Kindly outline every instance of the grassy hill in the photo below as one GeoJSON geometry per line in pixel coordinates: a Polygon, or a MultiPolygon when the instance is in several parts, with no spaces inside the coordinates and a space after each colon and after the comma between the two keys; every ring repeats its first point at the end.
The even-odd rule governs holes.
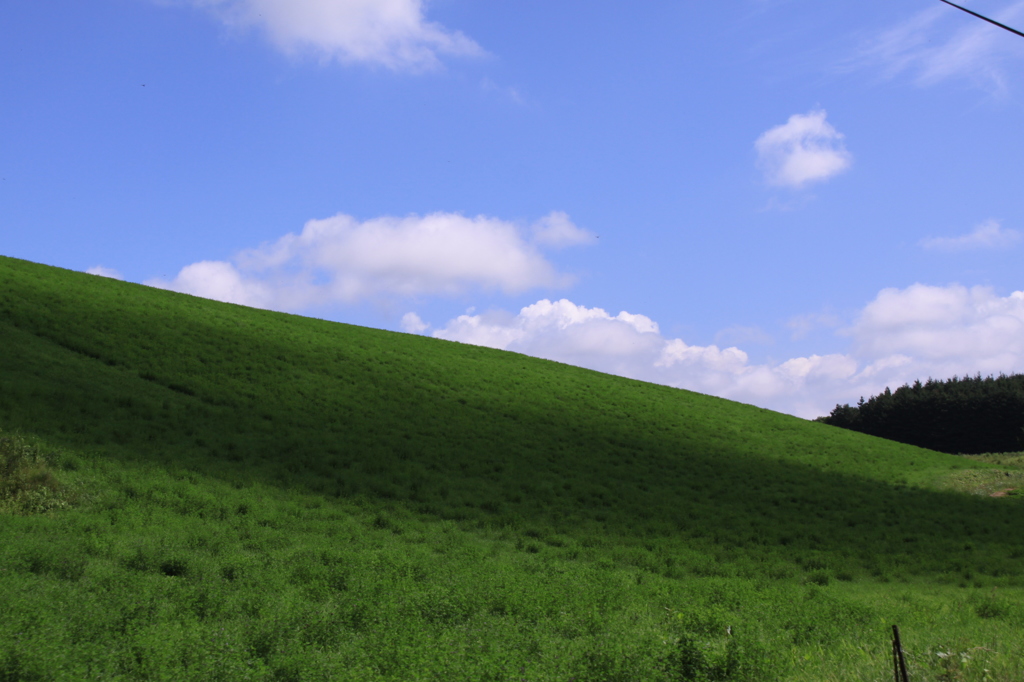
{"type": "Polygon", "coordinates": [[[516,354],[229,305],[0,257],[0,446],[6,513],[0,519],[0,679],[486,680],[883,679],[888,668],[887,624],[898,621],[920,679],[1023,679],[1024,507],[1015,496],[996,499],[963,491],[1012,487],[1024,479],[1020,464],[943,455],[703,395],[611,376],[516,354]]]}

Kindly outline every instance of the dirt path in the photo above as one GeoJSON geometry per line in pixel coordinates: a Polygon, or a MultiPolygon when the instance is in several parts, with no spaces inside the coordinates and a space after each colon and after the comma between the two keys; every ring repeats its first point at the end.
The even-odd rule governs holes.
{"type": "Polygon", "coordinates": [[[1011,492],[1017,489],[1015,488],[1009,488],[1001,490],[995,492],[990,495],[992,497],[1003,497],[1007,496],[1011,492]]]}

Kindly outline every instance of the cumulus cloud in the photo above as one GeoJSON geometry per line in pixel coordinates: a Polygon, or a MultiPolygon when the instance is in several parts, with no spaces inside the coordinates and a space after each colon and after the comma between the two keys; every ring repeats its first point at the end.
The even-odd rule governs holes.
{"type": "Polygon", "coordinates": [[[295,283],[291,283],[287,290],[276,292],[266,283],[254,278],[245,276],[231,263],[223,261],[202,261],[185,266],[171,282],[158,279],[145,281],[148,285],[226,302],[255,307],[288,309],[288,305],[274,305],[286,297],[290,299],[302,298],[295,283]]]}
{"type": "Polygon", "coordinates": [[[566,300],[541,300],[515,314],[499,311],[480,315],[464,314],[432,333],[434,337],[514,351],[637,379],[684,388],[749,403],[805,417],[826,415],[835,404],[849,402],[921,378],[945,378],[955,375],[1024,371],[1024,291],[1000,298],[991,289],[916,285],[903,290],[887,289],[865,307],[855,321],[841,333],[851,339],[851,349],[845,353],[792,358],[782,362],[755,364],[739,347],[699,346],[662,335],[656,322],[645,316],[623,312],[613,316],[601,308],[588,308],[566,300]]]}
{"type": "Polygon", "coordinates": [[[500,311],[482,315],[463,315],[449,322],[447,326],[434,332],[435,337],[514,351],[629,376],[637,357],[647,357],[652,360],[660,351],[661,339],[657,324],[647,317],[623,312],[613,317],[601,309],[578,306],[565,299],[554,302],[545,299],[522,309],[516,316],[500,311]]]}
{"type": "Polygon", "coordinates": [[[90,274],[114,279],[123,280],[123,276],[116,270],[102,266],[95,266],[87,269],[86,273],[90,274]]]}
{"type": "MultiPolygon", "coordinates": [[[[508,221],[482,216],[470,218],[456,213],[436,213],[424,216],[383,217],[361,222],[343,213],[327,219],[309,221],[299,234],[290,233],[273,242],[242,252],[230,261],[203,261],[184,267],[172,281],[152,280],[146,284],[248,306],[294,311],[316,306],[390,297],[413,297],[423,295],[457,295],[475,288],[513,294],[540,287],[557,288],[571,284],[572,278],[557,271],[544,256],[537,243],[524,236],[532,231],[508,221]]],[[[538,222],[541,235],[555,225],[562,239],[582,232],[562,213],[553,213],[538,222]]]]}
{"type": "Polygon", "coordinates": [[[924,249],[954,252],[979,249],[990,249],[1009,248],[1020,241],[1022,235],[1017,231],[1001,227],[1000,221],[990,220],[979,225],[970,233],[956,237],[933,237],[922,240],[920,244],[924,249]]]}
{"type": "Polygon", "coordinates": [[[1006,297],[998,297],[989,286],[968,288],[960,285],[941,287],[916,284],[906,289],[885,289],[864,308],[856,322],[847,332],[853,337],[855,353],[863,357],[881,358],[905,356],[917,365],[930,367],[935,376],[1024,370],[1024,292],[1018,291],[1006,297]]]}
{"type": "Polygon", "coordinates": [[[380,64],[392,69],[419,71],[438,67],[439,55],[470,56],[484,54],[479,45],[463,34],[426,20],[423,0],[177,0],[208,10],[226,24],[236,28],[256,27],[264,31],[274,45],[288,54],[310,52],[325,59],[380,64]]]}
{"type": "MultiPolygon", "coordinates": [[[[853,66],[867,65],[882,69],[890,77],[903,73],[911,74],[918,86],[929,86],[948,79],[963,79],[998,95],[1008,90],[1006,62],[1024,59],[1024,46],[1018,38],[999,28],[976,19],[946,5],[938,5],[917,13],[898,25],[890,27],[868,41],[851,62],[853,66]]],[[[1002,10],[988,15],[1002,23],[1011,25],[1024,19],[1024,0],[1003,4],[1002,10]]]]}
{"type": "Polygon", "coordinates": [[[823,110],[816,110],[805,114],[797,114],[790,117],[787,123],[772,128],[761,135],[755,143],[759,166],[764,173],[766,181],[772,185],[799,188],[809,183],[826,180],[844,171],[851,165],[852,157],[845,148],[842,141],[844,136],[826,121],[827,113],[823,110]]]}
{"type": "Polygon", "coordinates": [[[414,334],[420,334],[428,329],[430,325],[424,322],[416,312],[409,312],[404,315],[401,320],[401,329],[407,333],[414,334]]]}

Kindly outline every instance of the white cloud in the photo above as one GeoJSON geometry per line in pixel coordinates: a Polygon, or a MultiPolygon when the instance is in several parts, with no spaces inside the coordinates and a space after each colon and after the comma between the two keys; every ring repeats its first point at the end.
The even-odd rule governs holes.
{"type": "Polygon", "coordinates": [[[409,312],[404,315],[401,320],[401,327],[406,333],[415,334],[420,334],[428,329],[430,325],[424,322],[416,312],[409,312]]]}
{"type": "Polygon", "coordinates": [[[916,284],[906,289],[884,289],[863,311],[852,327],[846,331],[854,340],[855,353],[861,357],[882,358],[900,355],[910,357],[917,365],[930,367],[933,376],[945,378],[952,375],[1024,370],[1024,292],[1016,292],[1007,297],[999,297],[988,287],[967,288],[960,285],[941,287],[916,284]]]}
{"type": "MultiPolygon", "coordinates": [[[[266,283],[244,276],[233,264],[222,261],[202,261],[184,267],[172,281],[150,280],[144,283],[148,285],[226,302],[255,307],[287,309],[288,306],[275,305],[282,297],[281,293],[276,294],[266,283]]],[[[286,294],[291,297],[296,296],[294,284],[286,294]]]]}
{"type": "MultiPolygon", "coordinates": [[[[927,86],[952,78],[965,79],[998,95],[1008,89],[1005,61],[1024,58],[1024,45],[1019,38],[999,28],[944,5],[938,5],[917,13],[904,22],[886,30],[868,42],[851,64],[881,67],[889,77],[905,72],[911,74],[918,85],[927,86]]],[[[1024,0],[1003,4],[1004,10],[987,14],[1002,23],[1010,25],[1024,17],[1024,0]]]]}
{"type": "Polygon", "coordinates": [[[499,311],[481,315],[464,314],[433,333],[435,337],[514,351],[642,380],[694,390],[806,417],[826,415],[836,403],[847,403],[920,378],[946,378],[957,375],[1024,371],[1024,291],[998,298],[991,289],[916,285],[903,290],[887,289],[865,307],[855,322],[841,333],[850,338],[852,347],[848,353],[793,358],[779,363],[752,364],[747,354],[737,347],[692,346],[679,339],[662,337],[657,324],[648,317],[621,312],[614,317],[602,309],[580,306],[564,299],[556,302],[544,299],[513,314],[499,311]]]}
{"type": "Polygon", "coordinates": [[[87,269],[85,273],[100,276],[114,279],[123,280],[124,278],[117,270],[101,266],[95,266],[87,269]]]}
{"type": "Polygon", "coordinates": [[[1015,230],[1003,228],[999,222],[994,220],[989,220],[979,225],[970,233],[956,237],[933,237],[922,240],[920,244],[924,249],[956,252],[977,249],[994,249],[1011,247],[1021,240],[1021,234],[1015,230]]]}
{"type": "MultiPolygon", "coordinates": [[[[424,216],[383,217],[361,222],[342,213],[329,219],[309,221],[300,234],[290,233],[273,242],[240,253],[231,261],[204,261],[184,267],[172,281],[152,280],[146,284],[210,298],[251,306],[293,311],[320,305],[355,302],[384,297],[411,297],[423,295],[457,295],[476,288],[513,294],[540,287],[556,288],[571,284],[572,278],[558,272],[515,223],[482,216],[471,218],[452,213],[436,213],[424,216]]],[[[563,236],[583,233],[563,213],[554,213],[539,221],[541,234],[554,224],[563,236]]]]}
{"type": "Polygon", "coordinates": [[[534,242],[538,244],[557,248],[571,246],[592,244],[596,238],[593,234],[576,226],[566,213],[557,211],[549,214],[535,223],[532,229],[534,242]]]}
{"type": "Polygon", "coordinates": [[[439,55],[470,56],[483,54],[483,50],[471,38],[424,19],[424,0],[178,0],[208,10],[229,26],[238,28],[257,27],[263,30],[274,45],[288,54],[311,52],[325,59],[336,59],[343,62],[377,63],[392,69],[418,71],[435,68],[440,64],[439,55]]]}
{"type": "Polygon", "coordinates": [[[515,316],[500,311],[482,315],[462,315],[434,333],[435,337],[514,351],[632,377],[637,358],[646,358],[651,364],[657,357],[662,344],[657,324],[645,316],[623,312],[613,317],[600,308],[587,309],[564,299],[555,302],[545,299],[524,308],[515,316]]]}
{"type": "Polygon", "coordinates": [[[814,110],[805,115],[797,114],[790,117],[787,123],[770,129],[761,135],[755,143],[759,165],[763,171],[767,182],[773,185],[799,188],[809,183],[826,180],[844,171],[851,165],[852,157],[846,150],[842,142],[844,136],[826,121],[827,113],[823,110],[814,110]]]}

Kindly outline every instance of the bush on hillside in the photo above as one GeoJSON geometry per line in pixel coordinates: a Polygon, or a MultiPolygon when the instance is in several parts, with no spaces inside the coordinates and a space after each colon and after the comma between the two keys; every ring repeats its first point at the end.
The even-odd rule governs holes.
{"type": "Polygon", "coordinates": [[[57,454],[16,435],[0,435],[0,512],[17,513],[39,513],[63,509],[70,506],[70,492],[57,478],[54,472],[57,464],[57,454]]]}
{"type": "Polygon", "coordinates": [[[888,389],[866,401],[862,398],[856,407],[838,404],[829,416],[818,419],[824,423],[938,451],[954,454],[976,454],[994,452],[1007,452],[1024,449],[1024,374],[982,378],[980,374],[974,377],[952,378],[945,381],[930,380],[902,386],[893,392],[888,389]]]}

